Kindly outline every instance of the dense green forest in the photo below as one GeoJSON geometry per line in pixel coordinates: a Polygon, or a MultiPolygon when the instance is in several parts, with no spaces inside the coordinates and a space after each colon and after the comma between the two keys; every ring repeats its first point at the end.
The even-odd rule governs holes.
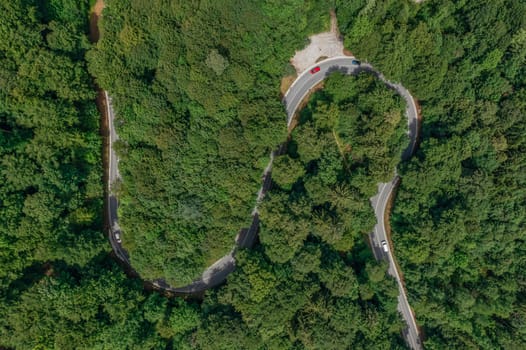
{"type": "Polygon", "coordinates": [[[103,15],[102,41],[95,47],[87,40],[89,0],[1,0],[0,37],[0,346],[16,349],[403,349],[402,322],[396,311],[397,289],[384,264],[375,262],[363,236],[375,222],[368,201],[378,181],[389,179],[404,147],[405,125],[402,100],[371,75],[332,76],[301,113],[298,126],[290,135],[286,154],[275,159],[272,188],[261,207],[261,239],[255,249],[238,252],[236,270],[222,287],[207,292],[202,300],[173,299],[145,289],[139,279],[129,278],[108,255],[110,248],[103,232],[103,191],[99,116],[95,104],[95,81],[112,93],[119,116],[121,167],[124,179],[121,190],[124,242],[140,272],[151,277],[165,276],[183,284],[231,245],[238,229],[248,224],[268,152],[286,139],[285,113],[279,102],[279,78],[293,72],[286,62],[308,34],[328,28],[328,7],[334,5],[346,46],[360,59],[370,62],[390,80],[402,82],[421,103],[423,114],[420,149],[410,161],[397,166],[402,179],[391,218],[393,242],[426,349],[520,349],[526,346],[525,233],[526,4],[516,1],[426,1],[419,5],[406,1],[221,1],[109,1],[103,15]]]}
{"type": "Polygon", "coordinates": [[[399,169],[402,179],[391,220],[395,250],[404,275],[410,302],[427,338],[424,344],[427,349],[462,348],[481,349],[524,349],[526,342],[526,282],[523,275],[526,270],[526,168],[526,138],[524,130],[526,123],[526,3],[518,1],[427,1],[418,7],[402,1],[378,1],[375,6],[341,6],[338,15],[346,44],[360,58],[371,62],[391,80],[400,81],[420,100],[423,113],[422,142],[416,157],[399,169]]]}
{"type": "MultiPolygon", "coordinates": [[[[390,180],[408,140],[405,131],[407,127],[402,98],[369,73],[361,73],[358,77],[335,74],[326,81],[325,88],[314,95],[302,115],[287,144],[287,153],[276,158],[272,171],[273,187],[267,194],[260,210],[261,227],[260,232],[261,246],[255,251],[246,251],[238,256],[238,269],[228,278],[227,285],[218,291],[218,302],[233,306],[241,315],[248,332],[257,331],[257,343],[247,343],[239,348],[256,348],[287,349],[293,348],[324,349],[359,348],[394,349],[404,347],[400,336],[403,325],[396,309],[398,290],[394,280],[386,276],[386,264],[376,262],[368,245],[366,236],[373,228],[376,221],[368,198],[375,194],[377,182],[390,180]]],[[[236,348],[231,344],[221,349],[236,348]]]]}
{"type": "Polygon", "coordinates": [[[270,152],[286,138],[286,115],[279,99],[280,78],[293,71],[288,62],[295,49],[302,47],[308,33],[324,30],[328,23],[328,7],[316,1],[280,3],[253,1],[171,1],[115,1],[109,0],[100,24],[102,39],[89,55],[90,69],[101,87],[111,92],[117,115],[117,131],[123,141],[118,150],[122,160],[119,164],[123,179],[119,194],[121,205],[119,209],[120,223],[124,233],[123,245],[129,251],[133,267],[145,278],[164,278],[173,285],[184,285],[199,276],[205,268],[230,251],[238,232],[251,224],[251,213],[270,152]]]}
{"type": "Polygon", "coordinates": [[[52,260],[58,260],[81,266],[108,247],[101,233],[103,192],[100,156],[99,116],[95,103],[95,94],[83,55],[91,47],[86,36],[88,3],[70,3],[71,7],[67,9],[48,3],[35,3],[31,7],[20,1],[9,2],[1,1],[2,20],[0,24],[0,150],[0,267],[0,285],[2,290],[36,264],[52,260]]]}
{"type": "Polygon", "coordinates": [[[372,231],[376,221],[369,199],[377,193],[377,183],[390,181],[394,175],[395,166],[400,162],[402,151],[407,145],[407,120],[404,114],[405,104],[400,96],[371,74],[363,72],[357,77],[334,74],[326,80],[324,89],[316,93],[300,116],[299,125],[294,130],[288,143],[287,155],[278,157],[274,162],[272,176],[275,186],[268,195],[261,212],[260,238],[271,261],[282,263],[290,260],[303,245],[304,241],[310,234],[342,252],[350,251],[358,239],[372,231]]]}
{"type": "Polygon", "coordinates": [[[192,315],[199,315],[199,306],[180,300],[169,301],[157,295],[143,292],[141,283],[127,278],[108,257],[109,245],[102,232],[103,191],[99,115],[95,103],[96,93],[83,56],[90,47],[87,35],[89,5],[87,1],[0,1],[0,44],[0,199],[0,346],[18,349],[91,349],[95,348],[124,349],[128,348],[145,349],[158,348],[167,344],[159,334],[171,336],[193,328],[192,315]],[[155,320],[163,321],[155,328],[155,320]]]}
{"type": "MultiPolygon", "coordinates": [[[[67,232],[86,242],[84,247],[73,246],[70,241],[61,241],[57,248],[78,250],[58,256],[56,246],[48,249],[56,254],[39,255],[34,252],[27,253],[31,257],[22,268],[5,263],[0,308],[0,345],[21,349],[38,348],[81,349],[104,348],[135,348],[212,349],[319,348],[340,349],[342,341],[359,348],[374,344],[379,347],[403,348],[400,333],[402,324],[396,311],[396,287],[393,280],[385,278],[385,265],[374,262],[364,240],[358,235],[347,255],[338,254],[333,241],[320,241],[321,236],[312,236],[289,260],[277,263],[266,255],[264,246],[253,252],[243,251],[238,254],[238,269],[229,279],[227,286],[208,293],[202,303],[167,298],[144,290],[140,281],[128,277],[105,255],[109,248],[101,231],[102,194],[97,115],[94,102],[94,87],[87,74],[82,59],[88,46],[86,36],[86,18],[80,15],[88,8],[86,3],[65,3],[44,8],[25,3],[3,8],[11,19],[20,19],[27,13],[34,13],[34,28],[24,25],[2,28],[7,33],[19,35],[22,29],[36,33],[30,50],[48,50],[56,61],[71,53],[50,47],[42,31],[52,38],[51,22],[74,15],[78,20],[76,31],[69,32],[76,49],[71,52],[72,61],[78,64],[78,74],[82,74],[86,97],[76,107],[82,106],[90,113],[82,114],[83,109],[77,109],[80,120],[76,123],[60,113],[50,114],[56,121],[54,127],[65,132],[78,129],[79,136],[90,135],[95,139],[85,143],[90,146],[91,168],[80,160],[71,167],[70,172],[84,170],[95,177],[85,184],[97,188],[96,203],[92,209],[92,216],[83,219],[94,227],[92,231],[83,230],[80,226],[67,227],[67,232]]],[[[39,234],[43,244],[56,243],[58,230],[70,220],[65,214],[49,223],[47,235],[39,234]]],[[[328,91],[318,96],[315,117],[318,121],[328,118],[324,105],[342,102],[328,91]]],[[[7,122],[20,114],[6,108],[2,128],[9,133],[21,132],[26,126],[7,122]]],[[[41,101],[68,104],[48,88],[41,101]]],[[[352,87],[343,77],[336,77],[328,83],[334,85],[333,93],[342,84],[352,92],[352,87]]],[[[80,190],[70,193],[81,203],[91,201],[91,196],[80,190]]],[[[365,77],[364,89],[387,90],[365,77]]],[[[58,81],[60,74],[49,77],[49,84],[68,83],[79,92],[75,83],[58,81]]],[[[2,145],[4,152],[13,152],[6,146],[17,139],[8,134],[2,145]]],[[[349,143],[347,132],[332,125],[342,140],[349,143]]],[[[74,155],[80,150],[67,143],[63,148],[74,155]]],[[[329,124],[310,129],[322,135],[329,124]]],[[[392,96],[386,96],[398,110],[400,101],[392,96]]],[[[63,195],[54,200],[59,204],[68,202],[69,197],[63,195]]],[[[27,200],[33,194],[20,191],[17,197],[27,200]]],[[[340,165],[351,161],[349,153],[340,158],[340,165]]],[[[68,164],[68,158],[63,156],[54,163],[68,164]]],[[[65,176],[56,181],[56,185],[66,186],[65,176]]],[[[22,211],[17,214],[23,221],[30,211],[22,211]]],[[[14,64],[12,74],[20,74],[18,66],[14,64]]],[[[14,254],[24,251],[13,245],[14,254]]],[[[3,190],[15,193],[6,185],[3,190]]],[[[30,83],[19,77],[18,82],[30,83]]],[[[280,173],[277,167],[274,174],[278,177],[280,173]]]]}

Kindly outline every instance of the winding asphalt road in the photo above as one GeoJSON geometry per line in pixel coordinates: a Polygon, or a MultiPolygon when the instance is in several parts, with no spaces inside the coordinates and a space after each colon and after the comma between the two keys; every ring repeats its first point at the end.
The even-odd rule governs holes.
{"type": "MultiPolygon", "coordinates": [[[[284,97],[284,103],[286,107],[289,127],[298,108],[303,100],[315,87],[332,73],[338,71],[347,74],[357,74],[363,71],[369,72],[375,75],[389,87],[401,95],[406,101],[406,115],[408,119],[408,130],[409,146],[404,150],[401,161],[409,159],[415,150],[418,133],[418,113],[416,105],[412,96],[402,85],[390,82],[380,73],[367,63],[357,64],[356,58],[348,56],[339,56],[322,61],[310,67],[299,76],[291,86],[284,97]],[[315,73],[309,72],[313,67],[320,67],[319,71],[315,73]]],[[[386,259],[389,263],[388,273],[396,279],[399,287],[398,308],[407,325],[404,335],[409,346],[416,350],[422,349],[421,343],[415,318],[408,302],[403,282],[397,269],[390,239],[385,231],[385,217],[387,205],[398,182],[399,178],[395,170],[392,181],[378,184],[378,194],[370,199],[378,222],[369,237],[374,255],[377,260],[386,259]],[[381,246],[383,240],[390,242],[388,252],[384,251],[381,246]]]]}
{"type": "MultiPolygon", "coordinates": [[[[109,234],[109,239],[112,247],[117,257],[133,270],[130,260],[129,255],[120,242],[117,241],[116,234],[119,234],[122,240],[125,240],[125,235],[121,231],[118,220],[118,200],[115,192],[115,188],[121,180],[120,174],[118,170],[119,159],[115,151],[114,143],[118,140],[118,136],[115,130],[115,115],[111,98],[105,90],[106,114],[108,120],[109,130],[108,185],[107,183],[108,205],[108,217],[110,225],[109,234]]],[[[235,258],[234,260],[235,246],[231,252],[217,261],[203,272],[202,276],[186,286],[178,288],[173,287],[166,283],[163,279],[159,279],[152,281],[144,281],[150,283],[156,288],[177,294],[186,295],[199,293],[216,286],[225,281],[227,275],[233,271],[235,267],[235,258]]],[[[254,239],[247,239],[247,235],[238,235],[238,237],[242,236],[243,240],[239,242],[240,247],[253,243],[254,239]]],[[[254,222],[259,223],[257,215],[253,219],[252,227],[246,231],[251,232],[255,237],[254,222]]]]}
{"type": "MultiPolygon", "coordinates": [[[[271,152],[268,163],[262,175],[262,184],[257,194],[254,208],[252,212],[252,222],[250,227],[241,229],[234,242],[231,251],[206,269],[201,276],[188,285],[181,287],[172,287],[162,279],[144,282],[149,283],[159,289],[180,295],[188,295],[197,294],[219,285],[225,281],[227,276],[235,269],[235,254],[238,248],[251,248],[255,241],[257,235],[259,224],[259,218],[258,207],[270,187],[271,181],[271,172],[273,160],[275,156],[284,150],[280,147],[278,150],[271,152]]],[[[118,222],[118,200],[115,192],[115,188],[121,180],[121,178],[118,168],[119,159],[115,151],[114,143],[119,140],[115,128],[115,115],[112,103],[112,99],[106,91],[104,92],[109,131],[108,184],[107,183],[108,203],[108,217],[110,225],[109,234],[109,239],[112,247],[117,257],[133,270],[130,260],[129,255],[122,245],[116,238],[117,233],[121,238],[121,240],[125,239],[118,222]]],[[[133,271],[138,275],[137,271],[133,271]]]]}
{"type": "MultiPolygon", "coordinates": [[[[347,74],[357,74],[362,71],[367,71],[375,75],[380,79],[390,88],[395,90],[406,100],[407,108],[409,147],[403,152],[402,160],[409,159],[413,153],[416,145],[418,126],[417,109],[413,97],[402,85],[389,82],[368,63],[356,64],[354,57],[346,56],[339,56],[322,61],[311,67],[298,76],[285,95],[283,101],[287,114],[287,124],[289,128],[293,118],[305,97],[321,82],[334,72],[338,71],[347,74]],[[309,70],[317,66],[321,69],[312,75],[309,70]]],[[[237,236],[230,253],[226,255],[204,271],[202,276],[187,286],[176,288],[170,286],[161,278],[150,283],[157,288],[179,294],[196,294],[221,284],[235,268],[235,252],[239,247],[247,248],[252,246],[258,231],[259,217],[257,208],[270,186],[270,177],[274,156],[282,152],[277,150],[271,153],[269,162],[262,176],[262,185],[258,193],[255,206],[252,214],[253,220],[250,228],[242,229],[237,236]]],[[[385,230],[385,212],[392,193],[399,179],[396,172],[392,181],[379,184],[379,193],[370,200],[378,221],[370,237],[371,245],[376,259],[386,259],[389,263],[389,272],[398,282],[400,294],[398,300],[398,308],[408,326],[404,333],[406,339],[411,348],[418,350],[422,348],[415,319],[408,302],[404,287],[395,263],[395,259],[391,247],[386,254],[381,247],[381,241],[386,240],[393,247],[385,230]]],[[[115,131],[114,122],[115,118],[110,96],[105,92],[110,139],[110,145],[108,187],[108,215],[111,225],[109,235],[111,245],[117,256],[131,268],[128,254],[115,237],[116,232],[122,235],[118,222],[118,202],[112,187],[121,180],[118,168],[119,160],[114,150],[114,142],[119,139],[115,131]]]]}

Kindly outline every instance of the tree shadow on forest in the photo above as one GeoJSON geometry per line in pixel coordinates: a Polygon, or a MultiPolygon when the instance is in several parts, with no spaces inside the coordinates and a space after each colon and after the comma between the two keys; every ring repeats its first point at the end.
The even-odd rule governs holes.
{"type": "MultiPolygon", "coordinates": [[[[62,260],[57,260],[45,262],[37,262],[21,271],[21,277],[10,282],[5,289],[5,293],[2,296],[6,301],[15,300],[22,294],[47,277],[52,277],[58,279],[67,279],[75,283],[79,284],[84,278],[88,278],[99,273],[101,269],[106,269],[110,270],[116,268],[120,271],[122,271],[118,264],[110,256],[105,250],[92,257],[89,262],[82,266],[69,264],[62,260]]],[[[129,278],[137,277],[128,275],[129,278]]]]}
{"type": "Polygon", "coordinates": [[[53,272],[53,265],[50,263],[43,263],[39,262],[32,265],[24,269],[21,273],[21,277],[10,282],[4,290],[6,292],[2,296],[8,301],[13,300],[20,294],[27,290],[32,286],[42,280],[46,276],[50,276],[53,272]]]}

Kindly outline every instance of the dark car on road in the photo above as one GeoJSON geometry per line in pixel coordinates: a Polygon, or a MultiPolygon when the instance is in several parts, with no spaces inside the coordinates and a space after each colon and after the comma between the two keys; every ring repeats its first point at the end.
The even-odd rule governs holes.
{"type": "Polygon", "coordinates": [[[354,65],[359,65],[362,63],[358,60],[353,60],[350,62],[354,65]]]}

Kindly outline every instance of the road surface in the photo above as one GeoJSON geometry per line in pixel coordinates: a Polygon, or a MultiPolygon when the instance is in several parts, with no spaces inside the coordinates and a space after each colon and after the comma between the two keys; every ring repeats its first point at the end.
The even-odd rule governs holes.
{"type": "MultiPolygon", "coordinates": [[[[396,91],[406,100],[406,115],[408,119],[408,132],[409,144],[402,154],[402,161],[410,158],[415,150],[418,132],[418,114],[415,102],[409,91],[400,84],[390,82],[370,65],[366,63],[356,64],[356,58],[348,56],[340,56],[321,61],[305,70],[294,82],[286,93],[283,100],[286,108],[288,118],[287,123],[289,128],[298,108],[304,99],[315,87],[332,73],[338,71],[347,74],[357,74],[362,71],[366,71],[372,73],[385,83],[388,87],[396,91]],[[315,74],[309,71],[315,67],[321,68],[315,74]]],[[[388,203],[391,195],[399,180],[396,172],[391,182],[379,184],[379,193],[370,200],[374,209],[377,220],[374,230],[370,235],[371,246],[376,260],[385,259],[389,262],[388,273],[396,279],[399,287],[398,309],[406,322],[407,328],[404,332],[404,336],[411,349],[422,349],[421,343],[415,318],[409,305],[403,283],[397,270],[391,242],[386,232],[384,220],[388,203]],[[389,247],[387,254],[380,245],[383,240],[388,241],[389,247]]]]}
{"type": "MultiPolygon", "coordinates": [[[[262,185],[257,194],[255,206],[252,213],[252,222],[249,228],[242,229],[233,243],[233,247],[231,251],[205,270],[201,276],[190,284],[182,287],[172,287],[161,279],[150,281],[153,286],[159,289],[182,295],[200,293],[206,290],[219,285],[225,281],[227,276],[235,269],[235,254],[238,248],[249,248],[253,246],[258,231],[259,221],[258,206],[263,199],[266,192],[270,186],[272,163],[275,155],[282,150],[277,150],[270,154],[269,162],[262,175],[262,185]]],[[[128,253],[117,239],[115,234],[119,234],[122,240],[126,240],[126,234],[121,231],[118,220],[118,201],[115,190],[121,180],[120,174],[118,168],[119,159],[115,151],[114,145],[118,138],[115,128],[115,115],[112,103],[112,99],[105,90],[106,114],[108,119],[109,133],[109,145],[108,178],[107,190],[108,198],[108,218],[110,226],[109,233],[109,239],[113,250],[118,258],[133,270],[128,253]]]]}
{"type": "Polygon", "coordinates": [[[356,58],[348,56],[337,56],[320,62],[304,71],[293,83],[283,98],[283,102],[286,108],[287,116],[287,124],[289,127],[293,117],[301,103],[313,88],[328,77],[333,72],[338,71],[347,74],[357,74],[362,71],[366,71],[372,73],[385,83],[388,87],[397,91],[406,100],[406,113],[408,120],[408,136],[410,140],[410,146],[404,152],[402,157],[404,160],[410,158],[415,149],[418,129],[417,108],[413,98],[407,89],[401,85],[387,81],[383,75],[375,70],[371,65],[364,63],[357,65],[352,63],[356,58]],[[314,74],[310,74],[310,70],[316,66],[320,67],[320,71],[314,74]]]}
{"type": "MultiPolygon", "coordinates": [[[[106,110],[106,114],[108,119],[109,131],[109,146],[108,179],[107,189],[108,197],[108,217],[110,226],[109,235],[109,239],[112,247],[117,257],[132,269],[128,253],[123,247],[121,243],[117,241],[116,234],[118,233],[123,241],[127,237],[121,231],[118,220],[118,200],[114,189],[121,180],[120,174],[118,168],[119,159],[114,148],[114,144],[118,140],[118,136],[115,130],[115,116],[111,98],[105,90],[106,110]]],[[[162,279],[151,281],[151,284],[157,288],[178,294],[192,294],[199,293],[216,286],[225,281],[227,275],[233,271],[235,267],[235,261],[233,256],[234,248],[231,252],[217,261],[203,272],[202,276],[187,286],[176,288],[169,285],[162,279]]]]}
{"type": "Polygon", "coordinates": [[[373,231],[369,236],[374,255],[377,260],[386,259],[389,264],[388,273],[397,280],[399,290],[398,303],[398,309],[402,316],[408,326],[404,332],[404,336],[409,345],[414,349],[422,349],[421,343],[415,318],[410,307],[403,284],[395,263],[394,258],[391,241],[386,232],[385,227],[385,216],[388,202],[399,180],[397,175],[393,180],[387,183],[383,183],[379,184],[378,194],[371,199],[371,203],[374,209],[375,215],[377,219],[377,223],[373,231]],[[386,254],[381,245],[382,240],[389,242],[389,250],[386,254]]]}
{"type": "MultiPolygon", "coordinates": [[[[342,56],[324,60],[311,67],[298,76],[285,95],[283,101],[287,114],[287,125],[289,126],[303,100],[315,86],[321,82],[333,72],[338,71],[348,74],[356,74],[362,71],[367,71],[373,73],[390,88],[396,90],[407,102],[406,114],[408,118],[408,136],[410,140],[408,148],[403,152],[402,159],[406,160],[413,154],[416,144],[418,127],[417,110],[415,103],[411,95],[403,86],[388,81],[369,64],[353,64],[354,57],[342,56]],[[320,71],[314,74],[310,74],[310,69],[316,66],[320,67],[320,71]]],[[[259,217],[257,208],[269,188],[273,157],[281,151],[277,150],[271,153],[269,162],[262,175],[262,185],[258,193],[255,206],[252,214],[253,220],[250,228],[241,230],[237,236],[230,253],[226,255],[204,271],[201,277],[185,287],[174,288],[161,279],[150,282],[157,288],[179,294],[192,294],[199,293],[222,283],[235,268],[235,252],[240,247],[251,247],[255,240],[259,222],[259,217]]],[[[379,184],[379,193],[371,201],[378,221],[370,238],[374,255],[378,259],[388,258],[389,266],[388,272],[398,281],[400,293],[398,300],[398,308],[408,326],[404,334],[409,345],[414,349],[422,349],[415,319],[408,302],[404,288],[396,266],[391,247],[386,254],[381,248],[381,240],[391,241],[386,233],[384,219],[387,204],[398,180],[396,174],[390,183],[379,184]]],[[[109,234],[111,244],[117,256],[124,262],[131,267],[128,254],[114,236],[116,232],[122,235],[118,222],[118,202],[112,187],[120,181],[120,175],[118,169],[119,160],[114,150],[114,142],[119,139],[114,127],[114,112],[111,103],[111,99],[105,91],[110,139],[109,173],[108,184],[108,214],[111,226],[109,234]]]]}

